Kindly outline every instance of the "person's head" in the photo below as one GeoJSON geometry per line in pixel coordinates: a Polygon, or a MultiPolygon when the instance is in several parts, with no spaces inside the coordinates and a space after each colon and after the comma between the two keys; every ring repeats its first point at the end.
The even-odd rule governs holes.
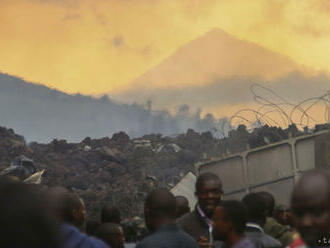
{"type": "Polygon", "coordinates": [[[264,200],[260,194],[256,193],[250,193],[243,197],[242,202],[246,208],[247,210],[247,218],[248,222],[252,222],[258,224],[263,227],[265,223],[266,219],[266,215],[267,211],[266,204],[264,200]]]}
{"type": "Polygon", "coordinates": [[[152,232],[158,229],[162,225],[168,223],[173,222],[175,218],[176,202],[174,195],[166,189],[157,189],[148,194],[145,202],[144,209],[145,220],[147,228],[152,232]]]}
{"type": "Polygon", "coordinates": [[[329,172],[324,170],[313,170],[303,175],[294,188],[291,200],[291,207],[295,226],[299,232],[303,240],[310,246],[315,246],[320,238],[325,237],[330,237],[330,181],[329,172]]]}
{"type": "Polygon", "coordinates": [[[233,200],[228,201],[222,201],[216,208],[213,217],[213,237],[217,240],[227,241],[234,236],[241,236],[244,232],[247,219],[247,212],[245,206],[241,202],[233,200]]]}
{"type": "Polygon", "coordinates": [[[54,247],[58,247],[59,233],[59,226],[57,220],[53,214],[49,201],[49,195],[35,187],[25,184],[16,183],[0,182],[0,247],[7,248],[13,247],[18,248],[35,247],[33,248],[54,247]]]}
{"type": "Polygon", "coordinates": [[[184,215],[185,214],[190,212],[189,202],[187,198],[183,196],[177,196],[175,197],[176,201],[176,218],[178,218],[184,215]]]}
{"type": "Polygon", "coordinates": [[[121,214],[118,208],[110,204],[106,204],[102,207],[101,214],[101,223],[113,223],[120,224],[121,220],[121,214]]]}
{"type": "Polygon", "coordinates": [[[220,179],[216,174],[207,172],[208,173],[201,174],[197,179],[195,189],[195,195],[197,196],[199,205],[203,211],[208,217],[212,217],[214,211],[216,207],[219,203],[223,194],[222,185],[222,183],[220,179]]]}
{"type": "Polygon", "coordinates": [[[257,193],[264,199],[266,205],[267,213],[267,217],[272,217],[273,215],[273,213],[275,205],[275,200],[272,194],[268,192],[264,191],[260,192],[257,193]]]}
{"type": "Polygon", "coordinates": [[[115,223],[104,223],[97,229],[96,233],[96,237],[100,238],[102,240],[112,248],[123,248],[124,246],[125,238],[123,230],[121,226],[115,223]]]}
{"type": "Polygon", "coordinates": [[[283,205],[277,205],[274,209],[273,215],[277,222],[283,225],[289,225],[290,223],[290,210],[287,206],[283,205]]]}
{"type": "Polygon", "coordinates": [[[83,201],[80,197],[75,194],[59,188],[59,189],[54,190],[52,191],[53,199],[54,206],[56,214],[60,219],[63,222],[68,223],[77,227],[77,228],[81,228],[84,224],[86,215],[86,210],[85,205],[83,201]]]}
{"type": "Polygon", "coordinates": [[[101,225],[98,221],[92,220],[90,220],[86,222],[86,234],[90,236],[94,236],[97,230],[100,226],[101,225]]]}

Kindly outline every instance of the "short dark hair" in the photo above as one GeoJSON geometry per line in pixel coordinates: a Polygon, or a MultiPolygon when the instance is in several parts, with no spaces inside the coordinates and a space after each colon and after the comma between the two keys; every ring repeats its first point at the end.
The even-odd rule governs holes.
{"type": "Polygon", "coordinates": [[[176,204],[176,200],[174,196],[169,190],[165,189],[157,189],[153,191],[147,196],[145,203],[145,206],[151,211],[153,216],[156,217],[165,217],[174,218],[175,216],[176,204]]]}
{"type": "Polygon", "coordinates": [[[189,199],[188,201],[187,197],[180,195],[176,195],[178,196],[175,196],[176,201],[184,202],[186,205],[189,205],[189,199]]]}
{"type": "Polygon", "coordinates": [[[264,191],[258,192],[259,195],[261,195],[265,202],[267,211],[267,216],[271,217],[273,214],[274,209],[275,205],[275,201],[274,197],[271,193],[264,191]]]}
{"type": "Polygon", "coordinates": [[[226,217],[231,221],[235,231],[239,234],[240,234],[244,233],[245,227],[247,220],[247,210],[243,203],[239,201],[235,200],[226,200],[228,201],[224,201],[220,202],[219,206],[223,207],[225,212],[226,217]]]}
{"type": "Polygon", "coordinates": [[[222,183],[219,177],[215,174],[210,172],[205,172],[207,173],[204,173],[198,176],[195,186],[196,193],[197,192],[198,192],[201,185],[207,181],[212,181],[210,180],[217,181],[218,181],[222,187],[222,183]]]}
{"type": "Polygon", "coordinates": [[[37,248],[50,247],[58,247],[59,233],[59,224],[53,213],[51,208],[48,194],[47,194],[37,187],[31,187],[30,185],[18,183],[10,183],[2,181],[0,184],[0,224],[0,247],[14,247],[18,248],[31,247],[37,248]]]}
{"type": "Polygon", "coordinates": [[[115,236],[115,235],[119,234],[119,231],[121,227],[119,224],[113,223],[105,223],[100,225],[95,234],[95,236],[102,240],[106,243],[112,247],[113,240],[115,236]]]}
{"type": "Polygon", "coordinates": [[[264,224],[266,216],[266,204],[263,198],[260,194],[256,193],[250,193],[243,197],[242,202],[245,206],[247,210],[247,217],[248,221],[260,223],[264,224]]]}
{"type": "Polygon", "coordinates": [[[104,205],[101,210],[101,223],[115,223],[119,224],[121,221],[121,215],[120,210],[116,207],[108,203],[104,205]]]}

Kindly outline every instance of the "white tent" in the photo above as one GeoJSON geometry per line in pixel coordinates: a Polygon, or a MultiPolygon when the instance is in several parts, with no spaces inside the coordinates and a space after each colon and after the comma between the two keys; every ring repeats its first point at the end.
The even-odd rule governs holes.
{"type": "Polygon", "coordinates": [[[42,176],[45,170],[44,170],[37,172],[32,175],[23,181],[24,183],[33,184],[40,184],[41,182],[42,176]]]}
{"type": "Polygon", "coordinates": [[[171,190],[171,192],[176,196],[180,196],[178,195],[184,196],[188,199],[190,208],[193,209],[194,209],[197,202],[197,200],[195,196],[195,189],[196,179],[196,175],[191,172],[188,172],[180,181],[179,183],[174,186],[171,190]]]}

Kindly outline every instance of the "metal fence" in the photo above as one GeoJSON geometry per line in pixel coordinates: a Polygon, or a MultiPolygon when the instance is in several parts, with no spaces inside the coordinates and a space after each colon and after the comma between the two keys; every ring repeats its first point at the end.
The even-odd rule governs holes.
{"type": "Polygon", "coordinates": [[[267,191],[273,194],[278,203],[288,204],[294,183],[298,180],[299,176],[306,171],[315,168],[315,138],[329,131],[324,131],[315,134],[307,135],[289,139],[284,141],[272,144],[258,148],[249,150],[220,159],[203,164],[199,166],[199,173],[203,173],[209,171],[217,174],[222,180],[226,199],[240,199],[248,192],[267,191]]]}

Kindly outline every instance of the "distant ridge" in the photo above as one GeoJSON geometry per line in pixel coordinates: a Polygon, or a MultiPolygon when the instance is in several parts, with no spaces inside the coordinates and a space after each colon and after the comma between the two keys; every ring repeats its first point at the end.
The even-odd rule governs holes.
{"type": "Polygon", "coordinates": [[[13,129],[18,133],[23,134],[27,141],[49,142],[53,139],[67,139],[71,142],[79,142],[87,136],[94,138],[98,138],[110,136],[122,130],[132,137],[136,137],[152,133],[158,133],[166,135],[170,135],[184,132],[189,128],[193,128],[198,131],[204,131],[212,129],[209,125],[197,116],[189,119],[184,119],[172,116],[165,111],[152,111],[136,104],[120,104],[113,101],[106,96],[99,98],[77,94],[71,95],[36,84],[27,82],[19,78],[5,74],[0,73],[0,126],[5,126],[13,129]]]}

